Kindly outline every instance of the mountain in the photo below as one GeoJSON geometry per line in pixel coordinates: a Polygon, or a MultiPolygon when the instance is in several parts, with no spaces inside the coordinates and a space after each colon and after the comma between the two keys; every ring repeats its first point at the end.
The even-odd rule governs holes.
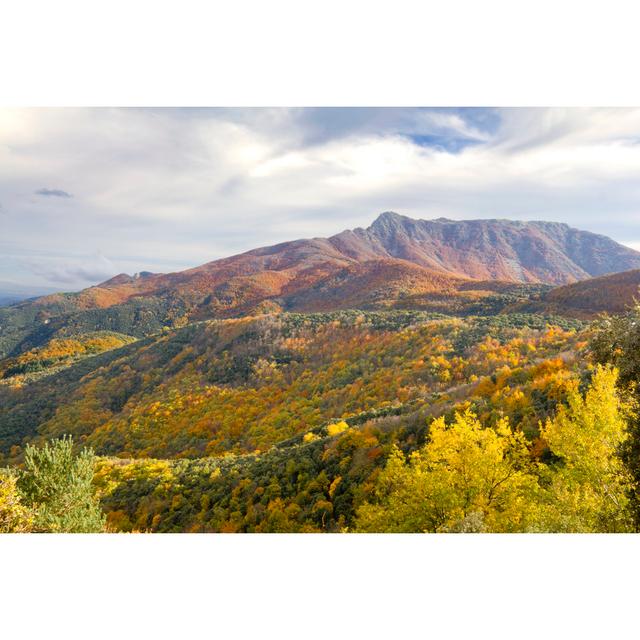
{"type": "Polygon", "coordinates": [[[606,274],[640,267],[640,253],[619,244],[607,237],[579,230],[562,223],[534,221],[530,222],[491,219],[454,221],[443,218],[432,220],[415,220],[389,211],[380,215],[369,228],[346,231],[329,240],[345,254],[358,260],[375,257],[387,257],[403,259],[428,268],[470,278],[524,282],[539,282],[557,285],[606,274]]]}
{"type": "Polygon", "coordinates": [[[550,457],[539,428],[586,376],[585,345],[590,335],[582,321],[551,314],[586,316],[596,307],[617,304],[638,289],[640,269],[588,279],[591,274],[638,264],[639,255],[610,240],[551,223],[517,223],[506,221],[419,221],[386,212],[366,229],[257,249],[178,273],[121,275],[77,293],[53,294],[0,309],[0,464],[22,465],[26,447],[70,434],[79,447],[90,446],[99,456],[94,482],[111,531],[354,531],[362,505],[376,497],[382,470],[395,446],[407,456],[425,446],[434,420],[472,409],[484,427],[496,426],[506,418],[525,437],[532,461],[543,466],[550,457]]]}
{"type": "MultiPolygon", "coordinates": [[[[131,297],[172,289],[190,292],[209,290],[227,283],[236,283],[242,292],[254,298],[262,293],[267,297],[292,293],[354,264],[395,262],[394,268],[410,268],[407,263],[460,278],[560,285],[592,277],[640,267],[640,253],[603,236],[572,228],[563,223],[533,221],[527,222],[504,220],[416,220],[391,212],[384,212],[366,229],[346,230],[332,237],[297,240],[255,250],[211,262],[196,268],[173,274],[152,274],[144,272],[133,277],[122,274],[85,292],[85,302],[98,306],[108,306],[131,297]]],[[[223,288],[230,292],[234,287],[228,284],[223,288]]]]}
{"type": "Polygon", "coordinates": [[[261,248],[211,262],[189,270],[166,274],[141,273],[131,277],[125,273],[75,294],[53,294],[0,310],[0,355],[14,355],[46,343],[51,337],[103,330],[141,337],[160,330],[166,326],[181,326],[192,321],[285,311],[305,312],[344,309],[416,309],[466,315],[496,313],[509,306],[545,292],[549,285],[566,284],[598,275],[640,267],[640,254],[603,236],[581,231],[560,223],[499,220],[415,220],[389,211],[380,215],[369,227],[345,231],[329,238],[302,239],[261,248]]]}
{"type": "Polygon", "coordinates": [[[27,296],[23,296],[16,294],[11,293],[9,292],[4,292],[0,291],[0,307],[4,306],[8,306],[14,304],[22,300],[27,296]]]}

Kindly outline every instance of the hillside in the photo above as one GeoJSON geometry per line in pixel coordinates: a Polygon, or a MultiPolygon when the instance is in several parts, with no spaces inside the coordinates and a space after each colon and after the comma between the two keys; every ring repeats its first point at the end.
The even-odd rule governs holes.
{"type": "MultiPolygon", "coordinates": [[[[42,373],[33,379],[9,378],[0,387],[0,451],[6,453],[34,436],[53,437],[68,433],[80,436],[99,453],[138,457],[193,457],[262,450],[337,417],[424,398],[424,394],[469,382],[469,375],[488,375],[497,368],[496,353],[487,354],[487,339],[516,340],[519,358],[539,358],[542,350],[525,347],[521,337],[543,335],[550,320],[569,329],[580,324],[533,316],[507,316],[466,321],[419,312],[341,312],[325,314],[289,314],[199,323],[127,344],[115,341],[110,349],[42,373]]],[[[57,341],[49,348],[22,359],[28,365],[41,353],[61,352],[61,345],[57,341]]],[[[569,334],[559,342],[567,350],[569,334]]]]}
{"type": "Polygon", "coordinates": [[[579,323],[549,317],[508,315],[464,320],[416,311],[350,312],[291,314],[200,322],[128,343],[113,342],[110,350],[100,352],[95,341],[55,342],[20,359],[26,365],[56,356],[72,358],[30,378],[10,377],[0,387],[0,451],[6,463],[20,463],[24,445],[70,434],[102,456],[97,482],[110,526],[117,530],[192,531],[335,531],[352,523],[356,506],[371,493],[371,483],[394,443],[409,452],[424,442],[432,418],[471,406],[488,424],[510,415],[535,444],[540,420],[546,418],[580,374],[582,341],[579,323]],[[94,353],[77,357],[83,345],[92,345],[94,353]]]}
{"type": "Polygon", "coordinates": [[[484,426],[500,428],[505,418],[515,425],[532,464],[552,460],[539,427],[591,375],[584,358],[587,335],[583,321],[601,310],[622,311],[638,290],[640,269],[590,278],[591,274],[637,262],[639,255],[604,238],[551,223],[518,223],[506,221],[417,221],[387,212],[366,229],[355,229],[327,239],[301,240],[255,250],[178,273],[121,275],[77,293],[54,294],[0,309],[0,461],[13,467],[25,461],[25,447],[69,435],[101,456],[95,485],[112,531],[340,531],[354,526],[359,506],[374,497],[381,470],[395,450],[409,455],[427,442],[433,420],[471,409],[484,426]]]}
{"type": "Polygon", "coordinates": [[[194,321],[269,313],[331,311],[346,309],[382,310],[389,309],[411,309],[463,315],[496,313],[508,306],[544,290],[546,286],[495,281],[478,281],[442,273],[401,260],[384,259],[361,262],[336,260],[324,262],[313,267],[299,263],[282,271],[268,270],[254,274],[223,279],[229,270],[191,274],[185,272],[163,276],[121,276],[76,294],[58,294],[0,309],[0,356],[14,356],[45,344],[54,337],[62,339],[102,330],[142,337],[156,333],[166,327],[179,327],[194,321]]]}
{"type": "Polygon", "coordinates": [[[12,305],[24,300],[46,295],[55,291],[55,289],[45,286],[36,287],[27,285],[20,285],[15,283],[0,280],[0,307],[12,305]]]}
{"type": "Polygon", "coordinates": [[[542,292],[536,300],[524,301],[514,304],[511,310],[526,313],[558,313],[565,316],[586,319],[591,319],[602,313],[606,313],[615,315],[624,313],[630,310],[636,300],[640,300],[640,270],[631,270],[574,283],[542,292]]]}

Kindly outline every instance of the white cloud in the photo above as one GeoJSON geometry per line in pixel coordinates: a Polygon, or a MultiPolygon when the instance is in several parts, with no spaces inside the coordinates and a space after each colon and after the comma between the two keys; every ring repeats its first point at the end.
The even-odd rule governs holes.
{"type": "Polygon", "coordinates": [[[78,288],[104,276],[107,271],[177,270],[249,248],[303,236],[327,235],[349,227],[366,225],[382,210],[392,209],[418,217],[502,217],[561,220],[629,243],[640,242],[640,186],[636,177],[640,163],[640,109],[508,109],[493,111],[386,109],[329,110],[281,109],[251,110],[46,109],[0,110],[0,277],[33,283],[46,277],[78,288]],[[475,143],[453,153],[440,140],[463,140],[475,143]],[[73,194],[73,198],[39,196],[34,193],[43,188],[73,194]],[[436,136],[440,142],[431,146],[419,145],[420,137],[436,136]],[[97,255],[108,256],[109,263],[94,269],[97,255]]]}
{"type": "Polygon", "coordinates": [[[55,258],[49,257],[42,259],[32,259],[25,261],[25,265],[28,270],[47,281],[63,284],[73,284],[79,281],[97,282],[110,278],[115,272],[115,265],[107,258],[100,253],[87,259],[81,259],[71,260],[67,258],[55,258]]]}

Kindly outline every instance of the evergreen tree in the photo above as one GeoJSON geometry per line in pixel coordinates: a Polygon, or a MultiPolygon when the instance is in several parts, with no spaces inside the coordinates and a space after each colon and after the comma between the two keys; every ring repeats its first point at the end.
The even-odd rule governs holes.
{"type": "Polygon", "coordinates": [[[38,447],[28,445],[25,451],[24,470],[19,478],[18,485],[26,503],[34,512],[34,530],[44,532],[68,532],[91,533],[104,531],[105,519],[94,493],[92,482],[94,474],[95,458],[92,450],[84,448],[77,456],[73,451],[73,441],[71,437],[64,437],[38,447]]]}

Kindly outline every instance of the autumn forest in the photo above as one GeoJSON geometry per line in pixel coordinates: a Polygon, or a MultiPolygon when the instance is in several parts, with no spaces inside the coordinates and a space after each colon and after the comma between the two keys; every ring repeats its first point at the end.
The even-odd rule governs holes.
{"type": "MultiPolygon", "coordinates": [[[[593,253],[572,270],[558,268],[544,246],[577,232],[568,228],[497,225],[494,229],[457,229],[470,251],[456,253],[447,269],[435,270],[424,233],[441,233],[396,214],[383,214],[367,233],[255,251],[178,274],[121,276],[76,294],[57,294],[0,308],[0,532],[467,532],[631,532],[640,529],[640,307],[633,308],[637,271],[600,277],[603,239],[581,238],[582,248],[592,241],[593,253]],[[543,249],[519,281],[511,271],[514,259],[483,266],[483,242],[496,244],[495,231],[543,249]],[[384,257],[370,255],[380,242],[391,235],[384,257]]],[[[618,250],[620,267],[640,265],[640,253],[618,250]]]]}

